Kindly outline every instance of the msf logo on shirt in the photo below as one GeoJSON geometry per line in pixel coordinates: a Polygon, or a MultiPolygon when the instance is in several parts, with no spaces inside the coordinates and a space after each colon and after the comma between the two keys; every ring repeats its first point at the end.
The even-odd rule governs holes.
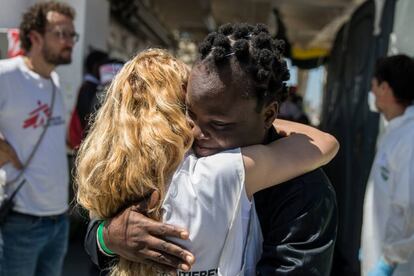
{"type": "Polygon", "coordinates": [[[24,121],[23,126],[24,129],[32,127],[36,129],[37,128],[45,125],[46,124],[48,119],[51,115],[51,111],[49,106],[45,103],[43,103],[39,100],[37,103],[38,106],[32,111],[29,113],[28,118],[24,121]]]}

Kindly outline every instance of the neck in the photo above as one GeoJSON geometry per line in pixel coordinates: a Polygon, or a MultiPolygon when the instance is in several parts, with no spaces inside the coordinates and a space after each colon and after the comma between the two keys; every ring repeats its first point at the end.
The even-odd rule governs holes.
{"type": "Polygon", "coordinates": [[[268,131],[265,136],[263,144],[268,144],[280,138],[280,137],[279,133],[278,135],[276,129],[272,126],[268,131]]]}
{"type": "Polygon", "coordinates": [[[403,115],[407,107],[407,106],[399,104],[398,104],[390,106],[387,110],[382,111],[384,112],[383,113],[388,122],[389,121],[395,118],[403,115]]]}
{"type": "Polygon", "coordinates": [[[55,69],[55,65],[49,63],[44,59],[42,54],[40,53],[36,53],[36,54],[31,51],[25,56],[24,60],[29,69],[33,71],[41,76],[45,78],[50,78],[51,72],[55,69]]]}

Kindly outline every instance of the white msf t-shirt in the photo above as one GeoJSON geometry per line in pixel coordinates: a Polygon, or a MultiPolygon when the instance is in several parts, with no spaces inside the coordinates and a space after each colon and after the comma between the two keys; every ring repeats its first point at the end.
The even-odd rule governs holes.
{"type": "Polygon", "coordinates": [[[228,276],[239,275],[254,275],[256,264],[261,255],[262,239],[260,225],[254,207],[248,199],[245,190],[245,171],[240,149],[234,149],[203,158],[197,158],[192,152],[186,157],[174,175],[168,190],[163,204],[164,214],[163,218],[164,222],[188,229],[190,234],[189,240],[185,241],[177,239],[171,240],[187,249],[195,255],[196,261],[192,268],[191,272],[178,271],[178,275],[224,275],[228,276]]]}
{"type": "MultiPolygon", "coordinates": [[[[20,161],[24,164],[29,157],[42,132],[43,128],[47,121],[48,116],[51,116],[49,126],[36,152],[22,178],[27,181],[17,195],[15,199],[16,204],[14,210],[22,213],[41,216],[62,214],[68,207],[68,187],[69,179],[65,140],[65,114],[62,96],[59,88],[58,75],[53,71],[52,76],[56,89],[53,110],[50,111],[53,87],[50,79],[46,79],[27,68],[22,57],[17,57],[0,61],[0,132],[15,150],[20,161]]],[[[6,172],[7,182],[13,179],[20,173],[11,164],[7,164],[1,168],[6,172]]],[[[18,180],[12,187],[6,187],[6,191],[10,192],[22,181],[18,180]]]]}

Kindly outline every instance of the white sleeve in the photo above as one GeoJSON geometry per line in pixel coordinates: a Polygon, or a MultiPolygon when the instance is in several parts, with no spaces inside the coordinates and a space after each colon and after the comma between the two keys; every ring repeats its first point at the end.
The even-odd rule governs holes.
{"type": "MultiPolygon", "coordinates": [[[[392,157],[391,176],[392,181],[390,199],[391,197],[391,203],[389,216],[386,222],[385,234],[383,246],[383,256],[386,261],[393,263],[404,263],[409,259],[414,251],[414,145],[411,139],[404,139],[396,148],[392,157]]],[[[411,137],[414,135],[406,135],[411,137]]]]}

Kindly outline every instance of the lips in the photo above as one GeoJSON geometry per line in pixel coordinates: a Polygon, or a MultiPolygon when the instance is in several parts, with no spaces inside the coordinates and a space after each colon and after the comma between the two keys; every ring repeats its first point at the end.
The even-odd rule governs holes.
{"type": "Polygon", "coordinates": [[[193,149],[195,151],[196,155],[201,156],[208,156],[217,153],[219,150],[216,148],[210,147],[206,147],[206,146],[195,143],[194,142],[193,149]]]}

